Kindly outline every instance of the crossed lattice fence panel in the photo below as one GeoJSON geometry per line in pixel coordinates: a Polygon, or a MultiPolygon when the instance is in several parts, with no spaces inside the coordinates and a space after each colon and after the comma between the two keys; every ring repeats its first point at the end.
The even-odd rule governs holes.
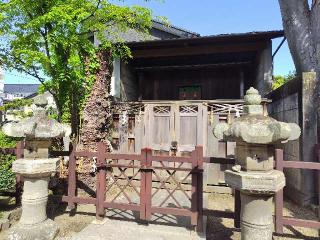
{"type": "Polygon", "coordinates": [[[167,214],[171,215],[191,217],[191,224],[195,226],[201,226],[202,212],[202,198],[203,188],[202,184],[203,158],[203,151],[202,147],[196,147],[189,157],[163,156],[154,156],[151,149],[142,149],[140,154],[112,154],[107,152],[105,144],[99,143],[97,152],[80,152],[72,151],[69,157],[68,180],[68,196],[64,196],[63,200],[67,202],[70,208],[74,208],[76,203],[85,204],[92,204],[96,205],[97,218],[105,217],[105,209],[111,208],[115,209],[135,211],[140,213],[140,219],[150,221],[152,214],[167,214]],[[82,157],[96,159],[97,174],[95,197],[82,197],[76,196],[77,182],[77,159],[82,157]]]}

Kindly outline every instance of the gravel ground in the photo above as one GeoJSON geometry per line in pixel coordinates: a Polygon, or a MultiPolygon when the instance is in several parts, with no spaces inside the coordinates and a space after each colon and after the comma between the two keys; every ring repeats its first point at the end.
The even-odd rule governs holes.
{"type": "MultiPolygon", "coordinates": [[[[60,231],[58,237],[59,240],[68,240],[75,233],[79,232],[95,219],[95,207],[90,205],[79,205],[75,214],[66,209],[66,204],[60,202],[59,198],[50,196],[50,203],[48,207],[48,216],[56,222],[60,227],[60,231]]],[[[218,217],[220,216],[208,216],[207,239],[211,240],[234,239],[232,240],[240,239],[240,230],[233,228],[233,219],[218,217]]],[[[313,239],[311,240],[319,239],[319,234],[318,230],[295,227],[284,227],[284,234],[279,236],[274,236],[274,240],[293,239],[313,239]]],[[[213,210],[222,211],[228,211],[233,212],[233,196],[226,194],[210,194],[208,198],[208,208],[213,210]]],[[[305,219],[316,219],[315,214],[311,211],[297,206],[292,203],[285,203],[284,215],[288,216],[292,216],[305,219]]],[[[0,233],[0,240],[6,240],[5,233],[0,233]]]]}

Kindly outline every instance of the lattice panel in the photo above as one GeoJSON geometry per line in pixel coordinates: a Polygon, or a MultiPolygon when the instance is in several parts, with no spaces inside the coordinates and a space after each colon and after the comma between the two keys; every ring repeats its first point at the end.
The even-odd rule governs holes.
{"type": "Polygon", "coordinates": [[[169,106],[156,106],[153,108],[153,112],[157,114],[169,114],[171,110],[171,107],[169,106]]]}
{"type": "Polygon", "coordinates": [[[209,103],[208,106],[208,111],[214,113],[212,114],[226,115],[230,113],[241,114],[243,113],[243,104],[225,104],[209,103]]]}
{"type": "Polygon", "coordinates": [[[188,105],[184,106],[180,106],[179,108],[179,112],[182,113],[198,113],[198,106],[194,105],[188,105]]]}
{"type": "Polygon", "coordinates": [[[152,206],[159,207],[167,207],[180,208],[182,209],[191,207],[191,191],[190,193],[191,171],[178,171],[175,169],[182,168],[190,168],[189,164],[187,163],[157,162],[157,165],[159,165],[164,169],[154,168],[152,175],[153,185],[157,187],[152,188],[152,206]]]}
{"type": "Polygon", "coordinates": [[[140,200],[140,188],[134,183],[142,177],[139,170],[135,168],[131,168],[127,167],[130,166],[136,165],[134,160],[129,161],[127,160],[113,160],[108,163],[111,164],[117,164],[122,165],[121,162],[126,161],[127,166],[120,167],[112,167],[107,169],[107,173],[106,200],[107,202],[114,203],[135,204],[139,204],[140,200]]]}

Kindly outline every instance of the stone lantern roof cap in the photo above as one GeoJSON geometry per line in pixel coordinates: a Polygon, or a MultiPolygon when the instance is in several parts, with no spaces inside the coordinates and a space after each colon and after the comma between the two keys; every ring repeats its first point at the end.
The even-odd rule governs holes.
{"type": "Polygon", "coordinates": [[[48,140],[52,138],[62,137],[70,133],[70,127],[64,124],[62,124],[53,119],[50,119],[47,114],[46,107],[48,103],[47,98],[43,95],[38,95],[34,100],[34,116],[27,118],[23,119],[18,122],[13,122],[5,124],[2,128],[3,132],[7,135],[13,137],[25,138],[31,140],[40,139],[38,140],[43,140],[47,139],[48,140]]]}
{"type": "Polygon", "coordinates": [[[227,141],[245,142],[252,144],[274,144],[291,140],[295,140],[299,138],[301,131],[299,126],[294,123],[287,123],[278,121],[264,114],[263,107],[261,104],[261,96],[257,90],[251,87],[246,93],[244,97],[245,102],[244,111],[244,115],[236,119],[231,123],[220,123],[215,126],[214,131],[214,135],[219,139],[223,139],[227,141]]]}

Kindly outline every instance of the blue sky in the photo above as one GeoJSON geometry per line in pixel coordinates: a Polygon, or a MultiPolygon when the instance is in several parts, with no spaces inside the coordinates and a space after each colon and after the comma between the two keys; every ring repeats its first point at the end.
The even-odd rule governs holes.
{"type": "MultiPolygon", "coordinates": [[[[132,0],[122,1],[112,0],[117,4],[140,5],[145,6],[153,10],[154,15],[167,17],[171,24],[205,35],[211,35],[225,33],[235,33],[256,31],[278,30],[283,29],[278,0],[188,0],[152,0],[148,1],[140,0],[132,0]]],[[[284,75],[295,69],[294,67],[289,50],[286,43],[278,53],[274,60],[274,73],[284,75]]],[[[36,83],[38,82],[30,77],[24,76],[16,72],[6,72],[5,79],[5,83],[36,83]]],[[[273,41],[273,50],[275,50],[280,43],[282,39],[277,39],[273,41]]]]}

